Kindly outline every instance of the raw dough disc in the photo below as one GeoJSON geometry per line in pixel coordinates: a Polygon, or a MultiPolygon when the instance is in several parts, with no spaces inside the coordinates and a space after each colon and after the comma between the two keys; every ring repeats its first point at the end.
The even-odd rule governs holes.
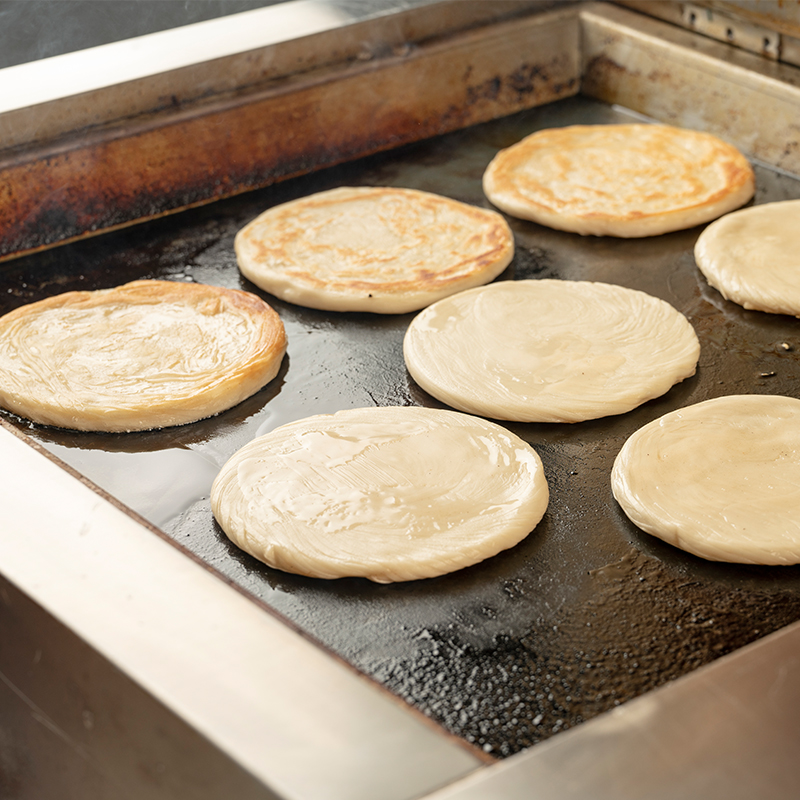
{"type": "Polygon", "coordinates": [[[501,214],[422,191],[380,187],[343,187],[302,198],[269,209],[238,232],[234,245],[241,272],[260,288],[288,302],[322,310],[402,313],[417,310],[448,294],[489,282],[506,268],[514,254],[513,234],[501,214]]]}
{"type": "Polygon", "coordinates": [[[611,479],[614,496],[632,522],[645,531],[691,553],[709,560],[758,564],[799,564],[800,558],[800,399],[766,395],[738,395],[713,399],[669,413],[638,430],[627,441],[615,460],[611,479]]]}
{"type": "Polygon", "coordinates": [[[239,403],[260,389],[276,375],[286,348],[284,326],[276,313],[259,298],[249,293],[198,284],[143,280],[104,290],[68,292],[18,308],[0,318],[0,406],[35,422],[76,430],[116,432],[152,429],[188,423],[214,415],[239,403]]]}
{"type": "Polygon", "coordinates": [[[695,258],[698,266],[710,284],[726,298],[748,309],[780,314],[800,316],[800,199],[759,205],[728,214],[709,225],[700,235],[695,245],[695,258]]]}
{"type": "Polygon", "coordinates": [[[472,565],[517,544],[538,524],[548,504],[548,488],[539,457],[533,448],[501,426],[456,412],[415,407],[375,407],[315,416],[279,427],[242,448],[225,464],[212,486],[211,503],[214,515],[229,538],[242,549],[274,568],[319,579],[358,576],[382,583],[412,580],[440,575],[472,565]]]}
{"type": "Polygon", "coordinates": [[[710,134],[663,125],[626,124],[622,125],[582,125],[542,130],[499,152],[486,169],[483,180],[485,194],[501,211],[557,229],[586,234],[634,237],[652,236],[702,224],[744,204],[755,193],[754,173],[746,158],[735,148],[710,134]]]}
{"type": "Polygon", "coordinates": [[[575,422],[625,412],[668,391],[672,385],[694,374],[699,353],[699,341],[689,321],[668,303],[639,291],[602,283],[542,279],[499,282],[455,295],[430,306],[415,317],[404,338],[405,363],[413,379],[430,394],[458,410],[498,419],[526,422],[575,422]]]}

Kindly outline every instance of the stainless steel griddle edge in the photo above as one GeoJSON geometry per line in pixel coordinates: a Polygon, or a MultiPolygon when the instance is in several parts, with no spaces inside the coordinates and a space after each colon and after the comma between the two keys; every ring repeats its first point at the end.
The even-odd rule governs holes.
{"type": "MultiPolygon", "coordinates": [[[[39,745],[52,754],[55,741],[85,767],[72,775],[82,786],[75,797],[181,797],[199,762],[207,782],[193,781],[192,796],[213,797],[235,784],[243,796],[288,798],[537,797],[644,797],[787,796],[799,773],[785,742],[797,742],[798,694],[795,679],[798,627],[792,626],[518,756],[490,766],[262,610],[5,428],[0,429],[1,502],[4,522],[0,548],[3,631],[22,644],[23,656],[2,655],[3,700],[23,734],[14,742],[3,740],[2,787],[20,797],[35,797],[29,754],[39,745]],[[39,634],[59,635],[60,624],[103,658],[104,685],[85,681],[83,662],[61,663],[52,641],[39,634]],[[181,722],[200,736],[186,745],[166,735],[156,743],[146,722],[120,738],[121,723],[142,703],[141,690],[159,705],[163,730],[178,737],[181,722]],[[67,698],[42,679],[44,674],[66,681],[80,692],[67,698]],[[112,695],[117,700],[116,718],[98,705],[112,695]],[[736,733],[751,720],[749,735],[736,733]]],[[[615,7],[591,4],[573,7],[581,26],[584,93],[668,122],[699,125],[726,135],[754,157],[799,175],[798,153],[783,146],[797,140],[800,103],[795,69],[762,61],[615,7]],[[770,114],[770,131],[752,138],[753,121],[770,114]],[[682,99],[687,85],[694,92],[691,104],[682,99]],[[660,76],[662,91],[653,91],[653,75],[660,76]]]]}
{"type": "Polygon", "coordinates": [[[29,793],[47,773],[47,764],[29,764],[22,758],[23,744],[42,726],[88,770],[94,766],[120,787],[121,797],[162,796],[216,797],[243,784],[247,797],[309,798],[409,798],[478,767],[481,761],[342,664],[252,602],[11,432],[0,428],[4,536],[0,540],[3,580],[37,604],[109,663],[96,666],[104,681],[86,681],[82,661],[65,656],[59,642],[42,635],[54,626],[33,630],[13,630],[24,603],[9,587],[2,593],[5,647],[14,641],[19,654],[4,652],[4,682],[25,705],[25,728],[8,744],[4,780],[23,780],[29,793]],[[212,744],[184,750],[185,731],[167,714],[158,714],[155,739],[148,723],[135,725],[142,689],[212,744]],[[153,773],[152,785],[139,786],[143,771],[153,773]],[[25,774],[34,765],[39,777],[25,774]],[[57,685],[45,683],[56,674],[57,685]]]}

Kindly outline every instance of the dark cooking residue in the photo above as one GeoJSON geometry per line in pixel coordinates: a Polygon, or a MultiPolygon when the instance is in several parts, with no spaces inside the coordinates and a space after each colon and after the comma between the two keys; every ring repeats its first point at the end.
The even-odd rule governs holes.
{"type": "Polygon", "coordinates": [[[558,274],[552,258],[549,252],[542,248],[533,246],[525,248],[517,247],[512,264],[514,279],[519,280],[531,279],[556,278],[558,274]]]}
{"type": "Polygon", "coordinates": [[[719,587],[672,572],[659,561],[633,549],[620,560],[591,571],[591,590],[582,606],[574,609],[548,629],[533,629],[518,638],[500,635],[484,650],[465,644],[458,632],[423,630],[417,634],[418,658],[393,660],[374,669],[379,681],[457,735],[493,755],[505,758],[680,676],[800,618],[800,598],[790,592],[748,592],[736,589],[720,594],[719,587]]]}

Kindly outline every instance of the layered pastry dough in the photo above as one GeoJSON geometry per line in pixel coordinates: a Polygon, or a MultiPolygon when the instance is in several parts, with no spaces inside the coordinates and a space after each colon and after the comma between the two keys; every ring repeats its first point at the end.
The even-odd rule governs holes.
{"type": "Polygon", "coordinates": [[[383,583],[412,580],[440,575],[472,565],[522,541],[540,521],[548,504],[548,488],[539,457],[528,444],[497,424],[454,412],[416,407],[372,407],[310,417],[278,428],[241,448],[224,466],[211,488],[212,511],[227,536],[239,547],[273,568],[306,576],[330,579],[354,575],[383,583]]]}
{"type": "Polygon", "coordinates": [[[668,303],[639,291],[603,283],[544,280],[502,281],[455,295],[433,304],[415,317],[404,338],[404,358],[410,375],[425,391],[456,409],[497,419],[530,422],[575,422],[625,412],[666,392],[672,385],[694,374],[699,353],[699,341],[689,321],[668,303]]]}
{"type": "Polygon", "coordinates": [[[284,326],[276,313],[259,298],[249,293],[198,284],[142,280],[105,290],[69,292],[21,307],[0,318],[0,406],[37,423],[80,430],[118,432],[150,429],[183,424],[212,416],[241,402],[276,376],[286,348],[284,326]]]}
{"type": "Polygon", "coordinates": [[[780,314],[800,316],[800,199],[759,205],[733,212],[710,224],[700,235],[695,245],[695,258],[698,266],[710,284],[726,298],[748,309],[780,314]]]}
{"type": "Polygon", "coordinates": [[[691,553],[710,560],[757,564],[794,564],[800,562],[800,399],[765,395],[738,395],[713,399],[669,413],[638,430],[626,442],[617,457],[612,472],[612,492],[628,517],[641,529],[691,553]]]}
{"type": "Polygon", "coordinates": [[[632,237],[651,236],[702,224],[740,206],[753,196],[755,185],[753,170],[739,150],[710,134],[663,125],[625,124],[621,125],[581,125],[542,130],[499,152],[487,167],[483,179],[484,191],[491,202],[506,213],[558,229],[586,234],[632,237]]]}
{"type": "Polygon", "coordinates": [[[271,208],[250,223],[237,234],[234,245],[241,272],[260,288],[283,300],[312,308],[336,311],[367,311],[381,313],[403,313],[419,309],[454,292],[489,282],[504,270],[514,256],[513,234],[500,214],[429,193],[409,189],[378,187],[344,187],[312,195],[271,208]]]}

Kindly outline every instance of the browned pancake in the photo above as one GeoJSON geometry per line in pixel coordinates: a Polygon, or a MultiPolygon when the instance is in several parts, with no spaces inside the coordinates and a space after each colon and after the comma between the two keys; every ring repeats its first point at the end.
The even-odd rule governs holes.
{"type": "Polygon", "coordinates": [[[746,158],[734,147],[710,134],[663,125],[630,124],[622,125],[580,125],[539,131],[497,154],[485,171],[483,182],[485,194],[498,208],[512,215],[558,229],[579,233],[623,237],[644,237],[692,227],[715,218],[744,204],[755,193],[754,173],[746,158]]]}
{"type": "Polygon", "coordinates": [[[271,208],[247,225],[236,235],[235,248],[241,272],[260,288],[281,299],[312,308],[337,311],[368,311],[380,313],[403,313],[419,309],[446,295],[491,281],[510,263],[514,252],[513,236],[501,214],[429,193],[409,189],[378,187],[344,187],[312,195],[271,208]]]}

